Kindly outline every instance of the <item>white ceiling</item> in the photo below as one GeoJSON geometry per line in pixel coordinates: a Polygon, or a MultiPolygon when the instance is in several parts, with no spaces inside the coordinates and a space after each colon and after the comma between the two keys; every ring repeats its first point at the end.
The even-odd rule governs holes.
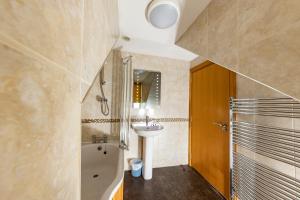
{"type": "Polygon", "coordinates": [[[122,46],[122,50],[132,52],[159,56],[191,61],[198,56],[175,45],[175,41],[181,36],[196,18],[205,8],[211,0],[178,0],[181,10],[179,23],[168,29],[158,29],[152,26],[146,19],[145,14],[145,10],[147,6],[152,0],[119,0],[119,19],[121,35],[130,37],[131,41],[125,41],[120,39],[118,46],[122,46]]]}
{"type": "Polygon", "coordinates": [[[193,60],[198,56],[174,44],[168,44],[151,41],[147,40],[139,39],[132,38],[130,42],[123,41],[119,41],[119,46],[122,46],[122,50],[129,52],[142,54],[149,55],[164,57],[182,60],[192,61],[193,60]]]}

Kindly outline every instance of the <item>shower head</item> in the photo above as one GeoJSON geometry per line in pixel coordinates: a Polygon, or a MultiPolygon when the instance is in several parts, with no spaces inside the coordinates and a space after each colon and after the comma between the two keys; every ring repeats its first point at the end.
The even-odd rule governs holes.
{"type": "MultiPolygon", "coordinates": [[[[100,85],[104,85],[106,82],[104,80],[104,67],[102,67],[102,69],[100,71],[99,77],[100,85]]],[[[105,64],[106,64],[106,63],[105,62],[105,64]]]]}
{"type": "Polygon", "coordinates": [[[101,95],[96,95],[96,100],[100,102],[101,106],[101,111],[104,116],[110,115],[109,114],[109,109],[108,100],[105,96],[103,88],[104,83],[105,85],[104,76],[104,65],[100,71],[99,78],[99,84],[101,95]]]}
{"type": "Polygon", "coordinates": [[[130,37],[123,35],[122,38],[124,41],[128,42],[132,39],[130,37]]]}

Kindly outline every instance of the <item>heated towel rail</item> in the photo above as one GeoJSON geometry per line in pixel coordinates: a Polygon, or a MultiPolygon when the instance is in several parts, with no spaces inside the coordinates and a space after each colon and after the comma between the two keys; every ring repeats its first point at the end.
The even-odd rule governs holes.
{"type": "Polygon", "coordinates": [[[290,98],[271,98],[249,99],[237,99],[231,98],[230,103],[230,114],[231,166],[232,173],[231,182],[231,195],[239,198],[239,200],[260,199],[280,200],[291,199],[300,199],[300,181],[293,176],[285,174],[268,166],[261,162],[257,162],[242,154],[236,151],[236,147],[241,147],[252,152],[294,167],[300,168],[300,130],[290,129],[266,125],[258,123],[242,121],[237,120],[236,115],[256,115],[268,117],[300,118],[300,102],[294,100],[290,98]]]}

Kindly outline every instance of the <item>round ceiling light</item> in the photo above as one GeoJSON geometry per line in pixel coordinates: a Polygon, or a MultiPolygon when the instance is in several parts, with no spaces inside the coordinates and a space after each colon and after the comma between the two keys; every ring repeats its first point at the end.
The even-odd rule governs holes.
{"type": "Polygon", "coordinates": [[[148,6],[148,7],[146,15],[149,22],[155,27],[161,29],[165,29],[170,27],[177,23],[180,13],[178,4],[173,0],[153,0],[148,6]]]}

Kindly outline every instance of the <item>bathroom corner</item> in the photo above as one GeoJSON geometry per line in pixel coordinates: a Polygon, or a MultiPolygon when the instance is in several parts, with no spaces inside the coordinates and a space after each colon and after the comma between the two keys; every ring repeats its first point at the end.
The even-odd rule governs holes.
{"type": "Polygon", "coordinates": [[[1,108],[1,138],[0,143],[2,154],[1,159],[6,161],[0,165],[1,189],[2,199],[39,199],[80,200],[81,164],[81,98],[94,77],[98,69],[118,37],[118,29],[117,25],[118,15],[117,1],[110,1],[102,2],[80,1],[57,2],[43,1],[1,1],[0,6],[1,18],[0,49],[1,65],[0,72],[1,98],[0,102],[1,108]],[[86,13],[98,15],[97,22],[100,34],[90,38],[91,33],[95,31],[88,27],[92,20],[86,13]],[[86,56],[91,49],[98,48],[97,55],[103,56],[86,56]],[[108,20],[101,17],[103,13],[113,17],[108,20]],[[100,49],[94,45],[97,41],[103,44],[100,49]],[[104,10],[100,14],[95,12],[96,7],[104,10]],[[103,28],[104,23],[111,24],[103,28]]]}
{"type": "Polygon", "coordinates": [[[300,199],[300,36],[300,0],[292,0],[145,0],[2,0],[0,4],[0,155],[0,199],[11,200],[203,200],[300,199]]]}
{"type": "MultiPolygon", "coordinates": [[[[132,120],[145,120],[146,115],[162,124],[164,128],[160,134],[154,138],[153,166],[154,168],[178,165],[184,165],[188,163],[188,127],[189,93],[189,62],[179,60],[139,54],[127,52],[122,52],[124,56],[130,54],[132,57],[133,69],[139,69],[153,71],[161,73],[161,90],[160,105],[149,109],[136,109],[132,108],[131,117],[132,120]],[[177,145],[180,141],[181,145],[177,145]]],[[[130,141],[131,147],[129,151],[125,153],[125,169],[129,170],[130,168],[128,164],[130,159],[135,158],[142,158],[142,140],[132,128],[130,131],[130,141]]]]}

